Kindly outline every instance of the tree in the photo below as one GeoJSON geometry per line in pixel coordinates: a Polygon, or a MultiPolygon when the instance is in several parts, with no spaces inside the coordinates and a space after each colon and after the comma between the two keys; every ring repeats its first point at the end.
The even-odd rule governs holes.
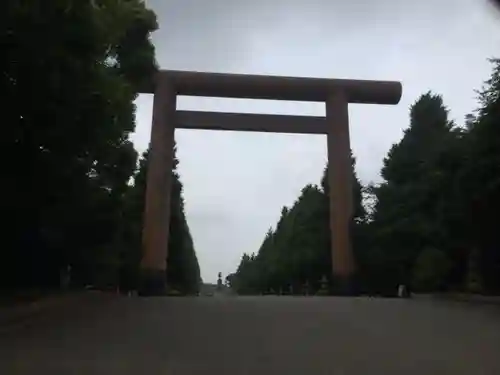
{"type": "Polygon", "coordinates": [[[498,240],[497,227],[495,219],[500,209],[500,129],[498,125],[500,118],[500,59],[490,59],[493,66],[492,74],[479,92],[479,107],[476,113],[475,120],[470,127],[466,139],[467,146],[463,166],[460,172],[460,179],[461,197],[465,214],[465,223],[470,257],[478,251],[478,266],[485,292],[492,293],[500,293],[500,251],[498,247],[498,240]]]}
{"type": "MultiPolygon", "coordinates": [[[[479,92],[479,107],[474,114],[466,115],[464,127],[458,126],[448,119],[448,111],[441,96],[428,92],[419,97],[410,108],[410,123],[401,140],[392,146],[384,160],[381,172],[384,182],[363,188],[354,174],[354,212],[351,234],[359,284],[362,292],[374,294],[396,295],[399,283],[426,292],[457,290],[487,293],[500,293],[500,251],[498,245],[496,217],[500,209],[500,95],[500,60],[492,58],[493,72],[479,92]]],[[[238,293],[253,293],[282,290],[298,290],[307,283],[316,291],[321,274],[330,275],[330,258],[328,219],[328,183],[326,170],[322,180],[322,189],[308,184],[292,207],[282,209],[281,216],[275,228],[269,230],[256,256],[244,255],[234,277],[238,293]]]]}
{"type": "MultiPolygon", "coordinates": [[[[250,294],[271,293],[279,291],[298,293],[307,285],[308,292],[317,292],[326,282],[322,279],[324,275],[330,275],[327,283],[331,283],[331,257],[329,223],[327,169],[325,168],[321,188],[313,185],[306,185],[295,203],[289,208],[284,206],[275,229],[269,229],[257,254],[253,255],[244,254],[234,277],[234,283],[239,294],[250,294]]],[[[353,219],[353,227],[364,220],[365,211],[361,203],[361,185],[353,172],[354,205],[355,211],[353,219]]],[[[354,168],[355,163],[353,157],[352,162],[354,168]]]]}
{"type": "MultiPolygon", "coordinates": [[[[176,156],[176,149],[174,145],[174,158],[172,174],[171,209],[169,242],[168,247],[166,278],[169,287],[183,294],[197,294],[201,283],[200,270],[193,242],[187,222],[184,209],[184,201],[182,195],[182,184],[177,172],[178,160],[176,156]]],[[[140,166],[135,176],[133,185],[126,200],[127,208],[127,214],[125,224],[126,228],[122,242],[123,253],[122,280],[122,288],[133,289],[137,288],[139,273],[139,265],[141,257],[141,247],[142,229],[149,149],[143,155],[140,161],[140,166]]]]}
{"type": "Polygon", "coordinates": [[[89,2],[28,0],[22,2],[7,0],[0,5],[0,37],[5,57],[0,64],[2,75],[0,86],[2,96],[8,100],[3,112],[5,127],[2,137],[2,149],[9,155],[20,155],[3,170],[2,197],[2,212],[8,219],[1,271],[2,285],[9,288],[58,285],[60,269],[72,264],[73,280],[80,285],[91,282],[116,283],[118,249],[113,246],[120,230],[124,196],[128,189],[127,183],[135,168],[137,155],[128,137],[135,127],[133,102],[141,88],[148,84],[156,69],[154,51],[148,35],[157,28],[155,15],[139,0],[106,0],[89,2]]]}
{"type": "Polygon", "coordinates": [[[414,266],[421,251],[428,246],[443,249],[446,253],[461,252],[450,238],[449,196],[454,182],[453,171],[457,169],[454,157],[450,159],[450,152],[455,151],[460,134],[454,131],[454,124],[448,120],[448,111],[439,95],[425,93],[410,108],[410,125],[401,141],[393,146],[385,159],[381,174],[385,181],[375,188],[376,203],[369,227],[369,242],[366,246],[371,249],[372,255],[366,266],[372,269],[375,288],[380,293],[396,293],[398,283],[410,285],[414,266]]]}
{"type": "Polygon", "coordinates": [[[413,272],[413,277],[412,284],[415,291],[424,292],[432,292],[441,290],[445,287],[450,264],[448,259],[445,253],[435,248],[426,248],[420,252],[416,260],[413,272]]]}
{"type": "MultiPolygon", "coordinates": [[[[139,92],[150,89],[157,69],[150,34],[157,28],[156,17],[141,0],[110,0],[42,2],[38,0],[16,1],[7,0],[0,5],[0,36],[6,57],[1,63],[2,74],[0,91],[9,102],[4,111],[5,132],[2,137],[2,148],[9,155],[22,155],[6,166],[2,186],[2,213],[13,220],[8,221],[0,271],[1,285],[6,288],[57,287],[60,271],[71,265],[73,286],[92,284],[102,287],[115,287],[119,284],[124,290],[136,288],[141,254],[142,222],[148,153],[144,153],[137,170],[137,154],[128,136],[135,128],[135,99],[139,92]]],[[[173,169],[173,179],[170,235],[167,274],[168,284],[184,293],[196,293],[200,282],[199,267],[184,211],[181,182],[176,171],[177,160],[173,169]]]]}
{"type": "Polygon", "coordinates": [[[491,219],[500,207],[499,190],[494,187],[499,173],[499,144],[497,144],[498,100],[500,90],[498,60],[492,60],[495,66],[492,76],[480,93],[480,108],[475,115],[466,116],[465,127],[459,127],[448,120],[447,111],[440,96],[429,93],[422,95],[410,109],[410,127],[406,130],[402,140],[391,148],[382,168],[383,183],[372,189],[376,203],[368,227],[366,247],[371,255],[366,260],[363,273],[378,292],[395,291],[399,283],[411,285],[420,290],[478,290],[482,287],[489,292],[499,291],[500,254],[497,250],[497,241],[494,224],[491,219]]]}

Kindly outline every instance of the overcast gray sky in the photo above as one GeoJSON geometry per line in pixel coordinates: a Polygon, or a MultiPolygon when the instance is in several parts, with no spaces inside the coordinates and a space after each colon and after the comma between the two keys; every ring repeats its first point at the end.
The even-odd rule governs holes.
{"type": "MultiPolygon", "coordinates": [[[[379,172],[383,158],[392,144],[398,141],[408,124],[408,108],[422,93],[431,90],[442,95],[456,121],[462,124],[464,116],[476,106],[474,89],[478,89],[491,72],[487,57],[500,56],[500,18],[482,0],[441,0],[437,1],[379,0],[150,0],[145,2],[157,13],[160,28],[153,36],[160,68],[198,71],[336,78],[395,80],[403,82],[403,98],[398,106],[350,105],[351,147],[357,159],[357,173],[364,183],[380,180],[379,172]]],[[[291,135],[239,132],[176,130],[180,174],[184,187],[187,215],[204,281],[214,282],[219,271],[226,275],[235,270],[243,252],[257,252],[268,228],[276,223],[282,206],[292,204],[305,184],[319,182],[326,160],[326,137],[319,135],[291,135]]],[[[324,106],[318,103],[308,103],[181,97],[177,108],[217,111],[317,115],[324,115],[324,106]]],[[[150,136],[152,95],[142,95],[137,101],[137,125],[133,140],[140,153],[147,148],[150,136]]]]}

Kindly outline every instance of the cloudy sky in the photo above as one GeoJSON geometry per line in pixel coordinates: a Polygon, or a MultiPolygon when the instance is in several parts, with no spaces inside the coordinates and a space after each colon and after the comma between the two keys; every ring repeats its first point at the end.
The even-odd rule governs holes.
{"type": "MultiPolygon", "coordinates": [[[[408,108],[422,93],[431,90],[442,95],[456,121],[462,124],[464,115],[475,108],[475,90],[488,76],[491,68],[486,58],[500,55],[500,18],[487,4],[486,0],[442,0],[438,1],[374,0],[150,0],[146,3],[157,13],[160,28],[153,36],[160,67],[165,69],[313,77],[386,80],[397,80],[403,82],[403,98],[398,106],[350,105],[351,147],[357,159],[357,173],[364,183],[380,181],[379,172],[383,158],[392,144],[401,138],[403,129],[408,126],[408,108]]],[[[215,282],[219,271],[225,275],[235,270],[243,252],[256,252],[268,228],[276,223],[282,206],[292,204],[305,184],[319,182],[326,160],[326,137],[321,135],[294,135],[236,132],[176,130],[176,139],[188,219],[204,281],[215,282]]],[[[237,112],[324,115],[324,105],[312,103],[181,97],[178,102],[179,109],[237,112]]],[[[152,96],[143,94],[137,101],[137,127],[132,139],[140,153],[147,147],[150,136],[152,96]]]]}

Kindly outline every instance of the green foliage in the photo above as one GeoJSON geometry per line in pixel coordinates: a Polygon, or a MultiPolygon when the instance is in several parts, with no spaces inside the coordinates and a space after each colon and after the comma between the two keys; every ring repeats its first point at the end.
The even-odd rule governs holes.
{"type": "Polygon", "coordinates": [[[429,93],[422,95],[410,109],[410,125],[401,141],[391,148],[382,168],[383,183],[372,190],[376,201],[369,225],[366,247],[373,255],[365,266],[364,277],[370,278],[378,290],[389,288],[394,289],[398,283],[410,284],[412,278],[416,288],[428,289],[470,290],[470,277],[477,281],[473,282],[476,293],[481,288],[494,294],[500,292],[500,254],[494,217],[500,208],[500,166],[499,124],[500,120],[500,65],[499,60],[492,60],[494,67],[492,75],[479,94],[479,108],[476,115],[466,115],[466,126],[462,128],[455,126],[448,118],[448,112],[440,96],[429,93]],[[471,254],[476,258],[474,271],[470,272],[471,254]]]}
{"type": "MultiPolygon", "coordinates": [[[[170,227],[166,274],[168,286],[183,294],[193,294],[199,292],[200,280],[200,270],[192,239],[186,219],[182,194],[182,184],[176,171],[178,163],[174,149],[174,167],[172,173],[171,210],[170,227]]],[[[149,149],[143,155],[140,161],[138,170],[135,176],[133,185],[126,200],[127,208],[126,215],[127,219],[125,223],[126,227],[122,243],[122,256],[124,260],[122,270],[122,288],[127,289],[134,289],[138,286],[139,264],[141,256],[141,239],[148,159],[149,149]]]]}
{"type": "Polygon", "coordinates": [[[440,291],[445,285],[450,266],[449,260],[444,252],[434,248],[426,248],[420,252],[415,262],[413,273],[412,285],[415,291],[427,292],[430,291],[440,291]]]}
{"type": "MultiPolygon", "coordinates": [[[[237,270],[232,279],[232,283],[239,294],[273,294],[280,289],[283,293],[306,294],[314,294],[323,287],[321,282],[323,275],[331,275],[331,262],[329,228],[327,169],[325,169],[321,187],[308,185],[303,188],[299,197],[291,208],[283,207],[280,218],[275,229],[269,229],[257,254],[244,254],[237,270]]],[[[365,217],[365,211],[361,203],[361,185],[353,173],[354,184],[353,189],[355,213],[353,220],[353,228],[361,224],[365,217]]],[[[327,294],[329,280],[328,279],[320,293],[327,294]]]]}
{"type": "MultiPolygon", "coordinates": [[[[142,214],[145,159],[141,160],[141,167],[136,174],[137,154],[128,136],[135,128],[135,100],[139,92],[150,86],[157,67],[150,35],[157,27],[155,14],[140,0],[49,1],[33,0],[14,1],[6,0],[0,4],[0,40],[2,48],[0,91],[7,104],[3,110],[2,149],[12,160],[4,165],[1,193],[1,210],[6,219],[0,269],[0,285],[4,288],[52,287],[59,286],[60,270],[71,264],[71,281],[73,285],[97,284],[103,287],[134,283],[140,258],[140,218],[142,214]],[[136,186],[129,185],[129,180],[135,175],[136,186]]],[[[173,211],[176,215],[175,225],[187,228],[179,202],[173,211]]],[[[182,236],[187,248],[192,247],[189,236],[182,236]]],[[[184,255],[193,263],[193,254],[184,255]]]]}
{"type": "MultiPolygon", "coordinates": [[[[365,266],[374,271],[371,284],[375,286],[375,293],[394,293],[400,283],[410,285],[414,266],[420,252],[427,247],[439,248],[448,253],[460,254],[462,244],[459,238],[454,238],[450,233],[454,231],[455,202],[451,201],[455,182],[454,174],[460,164],[451,153],[459,150],[460,133],[454,130],[454,125],[448,119],[448,112],[440,96],[429,93],[425,93],[410,107],[410,125],[401,141],[393,146],[385,159],[381,173],[385,181],[374,189],[376,200],[372,220],[369,224],[369,241],[367,245],[373,252],[373,256],[365,266]]],[[[456,266],[461,267],[464,260],[458,256],[456,266]]],[[[462,280],[452,280],[458,283],[462,280]]]]}
{"type": "MultiPolygon", "coordinates": [[[[500,208],[500,60],[492,58],[493,72],[479,93],[479,107],[475,114],[467,114],[464,127],[457,127],[448,117],[448,110],[440,96],[429,92],[421,96],[410,108],[410,124],[400,142],[393,145],[385,158],[381,172],[382,183],[362,188],[357,179],[354,188],[354,216],[351,232],[359,286],[363,292],[371,294],[396,295],[399,284],[415,287],[416,291],[431,291],[461,290],[486,293],[500,293],[500,253],[496,218],[500,208]]],[[[325,173],[321,188],[306,186],[292,208],[284,208],[275,230],[269,230],[256,256],[244,254],[233,281],[239,293],[257,293],[284,288],[290,284],[296,292],[307,280],[318,293],[318,281],[323,273],[330,275],[331,260],[329,246],[327,181],[325,173]]]]}
{"type": "Polygon", "coordinates": [[[491,76],[485,83],[479,94],[479,108],[474,122],[467,135],[467,150],[460,180],[463,191],[463,205],[466,216],[465,224],[468,234],[469,246],[478,250],[478,269],[485,292],[500,292],[500,251],[498,245],[498,226],[495,219],[500,209],[500,68],[500,59],[492,59],[493,69],[491,76]]]}

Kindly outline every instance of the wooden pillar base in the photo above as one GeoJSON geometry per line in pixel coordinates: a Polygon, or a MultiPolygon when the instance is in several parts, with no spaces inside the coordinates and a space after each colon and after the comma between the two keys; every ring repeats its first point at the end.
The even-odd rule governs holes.
{"type": "Polygon", "coordinates": [[[165,270],[149,269],[142,269],[141,271],[139,284],[138,295],[141,296],[163,296],[167,295],[166,280],[165,270]]]}

